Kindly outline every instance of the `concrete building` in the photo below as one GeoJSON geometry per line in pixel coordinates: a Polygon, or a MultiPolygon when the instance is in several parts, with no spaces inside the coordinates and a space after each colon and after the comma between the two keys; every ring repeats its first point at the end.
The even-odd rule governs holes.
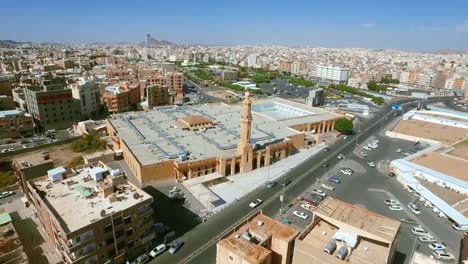
{"type": "Polygon", "coordinates": [[[300,73],[301,67],[301,62],[293,62],[291,65],[291,72],[292,74],[296,74],[296,75],[300,73]]]}
{"type": "Polygon", "coordinates": [[[395,247],[397,240],[397,236],[400,226],[400,222],[383,216],[354,205],[352,205],[328,196],[317,207],[314,212],[312,223],[308,225],[302,233],[295,240],[293,259],[293,264],[329,264],[352,263],[368,264],[383,263],[391,263],[395,252],[395,247]]]}
{"type": "Polygon", "coordinates": [[[174,96],[174,104],[182,104],[184,95],[183,88],[184,76],[182,73],[178,72],[168,72],[164,74],[165,80],[165,87],[166,85],[174,96]]]}
{"type": "Polygon", "coordinates": [[[80,119],[80,111],[78,101],[73,98],[71,89],[66,89],[63,84],[50,84],[52,85],[30,86],[24,88],[25,98],[29,114],[33,117],[38,127],[43,130],[56,129],[62,129],[72,127],[72,125],[80,119]]]}
{"type": "Polygon", "coordinates": [[[292,62],[290,61],[280,61],[278,70],[281,72],[290,73],[291,71],[291,66],[292,62]]]}
{"type": "Polygon", "coordinates": [[[153,107],[166,105],[171,103],[169,92],[167,86],[152,85],[152,86],[147,87],[147,93],[148,107],[153,107]]]}
{"type": "Polygon", "coordinates": [[[309,95],[306,99],[306,104],[310,106],[315,107],[323,106],[325,103],[325,97],[324,90],[322,89],[313,89],[309,90],[309,95]]]}
{"type": "Polygon", "coordinates": [[[115,115],[108,119],[108,133],[112,138],[114,151],[122,151],[125,160],[136,177],[143,185],[153,181],[176,179],[180,181],[216,172],[227,176],[268,166],[278,160],[283,159],[301,150],[322,142],[324,136],[334,133],[334,121],[342,116],[325,110],[278,98],[254,102],[247,92],[242,106],[237,105],[217,104],[171,107],[159,107],[155,110],[115,115]],[[237,119],[240,115],[242,119],[240,129],[237,119]],[[213,125],[207,128],[206,118],[213,125]],[[158,174],[152,173],[158,170],[158,174]]]}
{"type": "Polygon", "coordinates": [[[76,83],[69,85],[72,91],[72,95],[75,99],[79,100],[81,115],[82,118],[90,118],[96,115],[100,109],[101,105],[100,102],[99,85],[93,80],[86,79],[81,77],[76,83]]]}
{"type": "Polygon", "coordinates": [[[29,263],[27,256],[13,224],[11,216],[7,213],[2,213],[0,216],[0,263],[11,264],[25,264],[29,263]]]}
{"type": "Polygon", "coordinates": [[[444,89],[447,79],[447,75],[446,73],[442,71],[438,71],[432,80],[431,85],[433,88],[440,89],[444,89]]]}
{"type": "Polygon", "coordinates": [[[32,117],[28,114],[21,110],[9,110],[5,111],[0,111],[0,139],[7,138],[18,138],[22,136],[26,137],[34,135],[34,122],[32,117]]]}
{"type": "Polygon", "coordinates": [[[295,229],[283,223],[277,221],[262,214],[262,212],[259,212],[247,221],[236,227],[229,233],[222,238],[217,244],[217,249],[216,264],[246,263],[253,264],[288,264],[292,263],[294,240],[297,237],[298,233],[295,229]]]}
{"type": "Polygon", "coordinates": [[[218,80],[224,82],[236,82],[238,79],[238,72],[235,70],[223,70],[219,71],[214,71],[213,73],[213,77],[218,80]]]}
{"type": "Polygon", "coordinates": [[[349,76],[349,70],[347,69],[342,68],[333,66],[329,66],[317,65],[316,68],[315,76],[320,79],[328,81],[334,83],[347,83],[349,76]]]}
{"type": "Polygon", "coordinates": [[[257,67],[257,55],[255,54],[250,54],[247,58],[247,67],[257,67]]]}
{"type": "Polygon", "coordinates": [[[102,100],[107,109],[111,113],[118,113],[136,109],[136,105],[141,101],[139,84],[118,83],[119,84],[106,87],[103,95],[102,96],[102,100]]]}
{"type": "Polygon", "coordinates": [[[13,165],[17,180],[18,184],[22,190],[25,195],[27,195],[27,187],[26,185],[27,181],[40,177],[46,174],[48,170],[54,169],[54,163],[52,158],[51,160],[48,152],[44,151],[43,153],[33,153],[25,155],[13,157],[13,165]]]}
{"type": "Polygon", "coordinates": [[[150,241],[155,238],[153,223],[152,197],[137,187],[128,182],[125,176],[118,170],[113,170],[102,163],[88,165],[72,170],[65,170],[62,166],[48,171],[46,176],[27,181],[27,186],[34,213],[40,225],[46,234],[46,241],[56,249],[62,257],[65,263],[124,263],[127,258],[137,257],[132,255],[132,251],[146,245],[150,245],[150,241]]]}

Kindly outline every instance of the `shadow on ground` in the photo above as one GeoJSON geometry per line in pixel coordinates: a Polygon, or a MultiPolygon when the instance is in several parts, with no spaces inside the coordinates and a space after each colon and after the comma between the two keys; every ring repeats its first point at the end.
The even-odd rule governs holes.
{"type": "Polygon", "coordinates": [[[14,226],[20,239],[26,254],[31,263],[43,264],[47,264],[48,261],[40,245],[45,242],[38,230],[38,227],[34,221],[30,218],[25,219],[21,219],[18,212],[10,213],[12,218],[14,226]]]}
{"type": "Polygon", "coordinates": [[[398,264],[405,263],[406,257],[407,257],[406,254],[403,253],[399,251],[396,251],[394,256],[393,261],[394,264],[398,264]]]}
{"type": "Polygon", "coordinates": [[[153,207],[155,214],[155,218],[156,222],[161,222],[170,227],[176,234],[172,237],[177,237],[181,236],[199,224],[200,220],[199,216],[183,206],[183,201],[172,201],[163,193],[151,186],[147,186],[142,189],[153,197],[153,207]]]}

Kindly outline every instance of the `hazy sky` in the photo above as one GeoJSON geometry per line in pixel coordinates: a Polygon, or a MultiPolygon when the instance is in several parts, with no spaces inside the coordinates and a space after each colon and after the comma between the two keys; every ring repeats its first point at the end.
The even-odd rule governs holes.
{"type": "Polygon", "coordinates": [[[355,47],[390,48],[425,51],[443,48],[468,49],[468,0],[368,0],[306,0],[302,1],[230,0],[207,1],[203,0],[129,1],[90,1],[86,0],[72,1],[47,1],[14,0],[16,1],[2,1],[1,9],[0,39],[9,39],[23,41],[78,42],[116,42],[120,41],[137,42],[143,41],[147,32],[158,39],[163,39],[182,44],[198,43],[205,44],[262,44],[303,45],[333,47],[355,47]]]}

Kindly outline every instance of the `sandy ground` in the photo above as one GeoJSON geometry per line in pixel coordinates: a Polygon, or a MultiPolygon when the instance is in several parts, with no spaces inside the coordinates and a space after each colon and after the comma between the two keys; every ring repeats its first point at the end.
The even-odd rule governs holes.
{"type": "Polygon", "coordinates": [[[401,120],[395,127],[393,131],[398,133],[424,138],[430,139],[442,142],[443,144],[450,145],[455,143],[467,137],[468,130],[461,128],[454,127],[441,125],[433,123],[416,120],[401,120]]]}
{"type": "Polygon", "coordinates": [[[19,155],[14,157],[15,158],[21,159],[21,157],[24,157],[32,155],[39,155],[46,150],[50,151],[49,152],[50,158],[54,160],[55,167],[60,166],[65,166],[76,157],[79,157],[83,154],[79,153],[76,153],[71,150],[70,144],[64,144],[66,145],[61,145],[52,147],[47,149],[43,149],[19,155]]]}

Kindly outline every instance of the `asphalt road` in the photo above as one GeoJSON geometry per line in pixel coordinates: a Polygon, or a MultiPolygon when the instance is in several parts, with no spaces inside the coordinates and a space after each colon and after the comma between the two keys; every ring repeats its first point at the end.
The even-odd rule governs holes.
{"type": "MultiPolygon", "coordinates": [[[[244,197],[224,210],[211,217],[205,222],[192,229],[179,238],[184,242],[184,246],[175,254],[170,254],[166,253],[151,261],[151,263],[215,263],[216,251],[216,243],[222,235],[226,233],[258,210],[263,210],[266,215],[275,215],[281,206],[279,199],[281,193],[281,189],[277,188],[270,189],[262,187],[244,197]],[[250,209],[248,205],[251,201],[258,198],[262,199],[265,202],[254,210],[250,209]]],[[[381,126],[390,122],[393,115],[390,105],[387,105],[381,110],[381,114],[364,121],[361,125],[362,132],[350,137],[346,140],[341,140],[331,146],[332,151],[318,153],[291,170],[285,177],[293,181],[286,189],[285,201],[290,201],[306,190],[306,188],[316,182],[323,172],[322,164],[329,163],[331,167],[337,164],[338,160],[335,158],[337,154],[344,153],[347,157],[354,151],[356,139],[359,145],[370,136],[375,134],[380,130],[381,126]]],[[[414,107],[416,103],[409,103],[404,108],[408,110],[410,105],[414,107]]],[[[401,102],[410,100],[404,99],[397,101],[401,102]]]]}

